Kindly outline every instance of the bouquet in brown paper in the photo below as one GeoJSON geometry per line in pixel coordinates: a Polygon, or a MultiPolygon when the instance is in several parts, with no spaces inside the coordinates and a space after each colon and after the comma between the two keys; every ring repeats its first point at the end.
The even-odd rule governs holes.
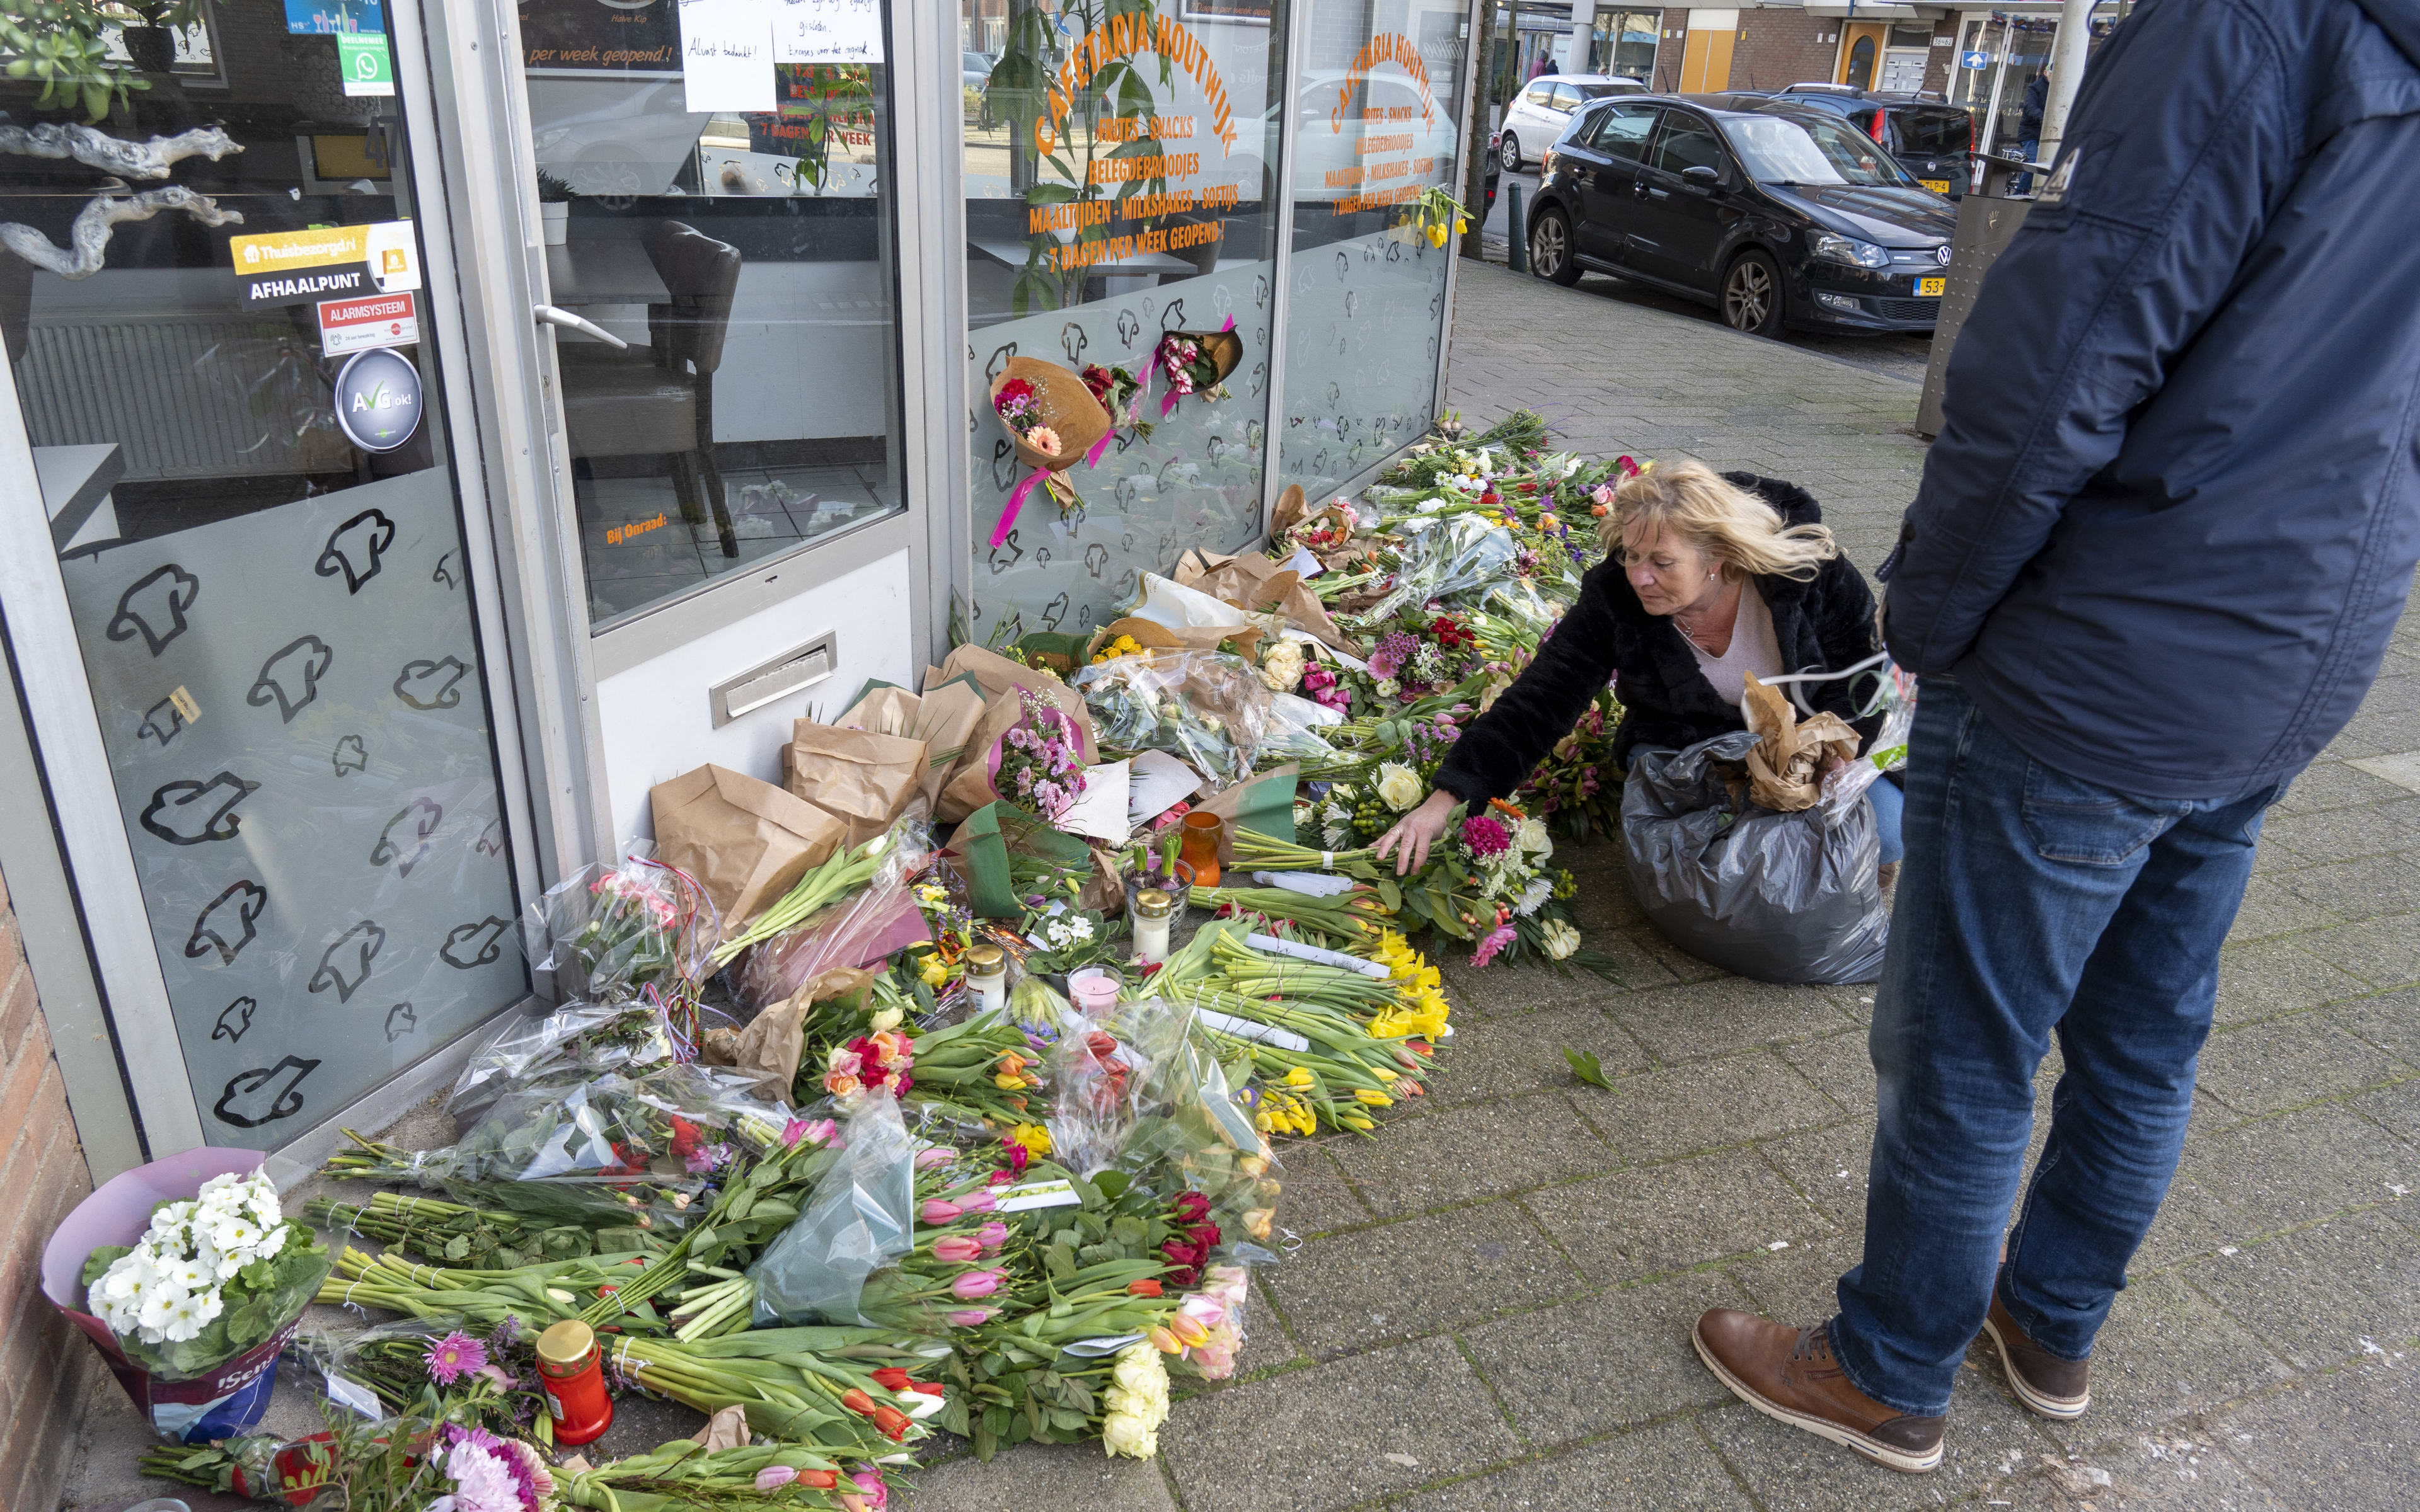
{"type": "Polygon", "coordinates": [[[1359,522],[1348,502],[1339,497],[1314,511],[1299,485],[1290,485],[1281,494],[1271,515],[1270,540],[1273,548],[1282,558],[1298,550],[1307,551],[1326,570],[1342,570],[1361,562],[1367,549],[1353,545],[1359,522]]]}
{"type": "Polygon", "coordinates": [[[1751,802],[1776,812],[1794,812],[1813,807],[1822,795],[1822,769],[1829,756],[1852,761],[1857,754],[1861,737],[1836,714],[1823,711],[1800,723],[1794,708],[1784,694],[1747,673],[1741,707],[1746,729],[1761,738],[1746,755],[1751,802]]]}
{"type": "MultiPolygon", "coordinates": [[[[988,700],[1012,687],[1026,687],[1052,702],[1077,721],[1082,757],[1087,765],[1098,760],[1091,724],[1082,701],[1062,679],[970,642],[954,647],[939,671],[939,679],[945,681],[970,675],[988,700]]],[[[935,686],[935,674],[929,670],[925,677],[928,689],[935,686]]]]}
{"type": "Polygon", "coordinates": [[[995,548],[1004,544],[1029,494],[1041,484],[1063,511],[1080,503],[1064,473],[1079,462],[1095,463],[1114,429],[1110,418],[1083,379],[1063,367],[1034,358],[1010,358],[989,387],[993,406],[1011,440],[1018,461],[1032,471],[1013,490],[995,525],[988,543],[995,548]]]}
{"type": "Polygon", "coordinates": [[[1168,390],[1161,402],[1160,414],[1164,420],[1183,396],[1198,396],[1209,401],[1229,396],[1222,383],[1240,363],[1244,346],[1231,316],[1214,332],[1166,331],[1143,378],[1145,394],[1155,381],[1164,381],[1168,390]]]}
{"type": "Polygon", "coordinates": [[[886,830],[919,794],[928,767],[926,743],[911,736],[825,725],[800,718],[794,723],[792,742],[783,748],[784,785],[786,790],[842,820],[847,826],[846,844],[857,845],[886,830]]]}
{"type": "Polygon", "coordinates": [[[1249,612],[1274,614],[1332,648],[1358,656],[1360,648],[1335,625],[1315,593],[1302,582],[1299,574],[1252,551],[1230,556],[1188,548],[1177,561],[1173,579],[1249,612]]]}
{"type": "Polygon", "coordinates": [[[846,840],[847,824],[784,789],[710,764],[651,789],[657,859],[692,877],[707,893],[721,915],[726,938],[793,887],[810,868],[822,865],[846,840]]]}

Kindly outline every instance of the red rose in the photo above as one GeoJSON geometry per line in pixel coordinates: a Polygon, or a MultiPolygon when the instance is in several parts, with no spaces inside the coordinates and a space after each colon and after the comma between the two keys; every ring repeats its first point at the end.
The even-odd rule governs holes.
{"type": "Polygon", "coordinates": [[[1222,1232],[1217,1225],[1204,1222],[1188,1227],[1187,1231],[1187,1237],[1195,1247],[1199,1248],[1206,1257],[1208,1251],[1219,1242],[1222,1232]]]}
{"type": "Polygon", "coordinates": [[[1195,1267],[1201,1265],[1207,1257],[1206,1251],[1195,1244],[1171,1239],[1163,1244],[1161,1252],[1170,1264],[1180,1267],[1195,1267]]]}
{"type": "Polygon", "coordinates": [[[1032,397],[1035,392],[1031,382],[1021,378],[1013,378],[1002,384],[998,396],[1000,401],[1011,401],[1032,397]]]}
{"type": "Polygon", "coordinates": [[[1200,1271],[1193,1267],[1181,1267],[1171,1272],[1168,1280],[1169,1284],[1174,1286],[1180,1290],[1188,1290],[1198,1286],[1200,1279],[1200,1271]]]}
{"type": "Polygon", "coordinates": [[[1171,1206],[1180,1227],[1197,1223],[1205,1218],[1210,1210],[1209,1200],[1203,1194],[1188,1190],[1179,1195],[1171,1206]]]}
{"type": "Polygon", "coordinates": [[[674,1132],[670,1152],[676,1158],[686,1159],[700,1149],[700,1132],[697,1125],[676,1115],[673,1115],[671,1120],[674,1132]]]}

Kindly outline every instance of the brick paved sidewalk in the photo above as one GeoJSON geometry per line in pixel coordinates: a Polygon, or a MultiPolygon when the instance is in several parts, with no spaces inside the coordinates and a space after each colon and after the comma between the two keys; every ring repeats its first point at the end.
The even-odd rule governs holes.
{"type": "MultiPolygon", "coordinates": [[[[1686,1330],[1706,1305],[1750,1305],[1808,1322],[1829,1314],[1832,1282],[1858,1253],[1875,1090],[1863,1040],[1869,989],[1782,989],[1724,976],[1662,945],[1637,916],[1605,846],[1564,857],[1583,873],[1585,922],[1623,964],[1619,988],[1528,970],[1449,971],[1460,1028],[1432,1104],[1394,1119],[1382,1138],[1287,1145],[1283,1221],[1307,1238],[1264,1277],[1240,1380],[1179,1404],[1161,1434],[1161,1465],[1106,1465],[1092,1449],[949,1462],[921,1474],[914,1512],[1016,1512],[1069,1504],[1138,1512],[1315,1512],[1386,1505],[1404,1512],[1889,1508],[1953,1504],[2064,1509],[2409,1508],[2420,1479],[2420,616],[2412,618],[2361,716],[2274,813],[2231,946],[2183,1174],[2096,1351],[2095,1405],[2080,1423],[2053,1427],[2022,1412],[1980,1351],[1962,1379],[1942,1472],[1903,1478],[1774,1424],[1732,1401],[1693,1358],[1686,1330]],[[1560,1047],[1595,1051],[1617,1089],[1575,1087],[1560,1047]]],[[[1450,397],[1475,423],[1531,405],[1589,453],[1695,454],[1808,486],[1861,564],[1880,560],[1922,468],[1913,385],[1721,328],[1464,265],[1450,397]]]]}

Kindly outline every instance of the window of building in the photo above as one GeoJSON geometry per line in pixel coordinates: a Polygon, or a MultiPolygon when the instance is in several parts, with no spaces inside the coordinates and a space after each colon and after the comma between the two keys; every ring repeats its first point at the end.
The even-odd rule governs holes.
{"type": "Polygon", "coordinates": [[[1599,8],[1595,12],[1590,46],[1590,69],[1593,71],[1647,80],[1653,69],[1662,17],[1659,11],[1621,10],[1599,8]]]}

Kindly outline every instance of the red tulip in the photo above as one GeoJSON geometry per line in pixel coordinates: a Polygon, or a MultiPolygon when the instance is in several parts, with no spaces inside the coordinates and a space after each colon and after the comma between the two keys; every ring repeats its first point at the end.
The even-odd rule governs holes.
{"type": "Polygon", "coordinates": [[[872,1379],[877,1383],[893,1392],[906,1389],[909,1382],[909,1373],[903,1367],[888,1367],[872,1371],[872,1379]]]}
{"type": "Polygon", "coordinates": [[[1126,1289],[1129,1294],[1156,1298],[1162,1296],[1162,1283],[1156,1279],[1139,1279],[1130,1283],[1126,1289]]]}
{"type": "Polygon", "coordinates": [[[878,1430],[893,1442],[901,1442],[912,1420],[897,1409],[888,1406],[876,1407],[873,1416],[874,1422],[878,1430]]]}
{"type": "Polygon", "coordinates": [[[845,1409],[862,1415],[873,1416],[877,1408],[872,1398],[862,1389],[851,1388],[843,1395],[841,1402],[845,1409]]]}

